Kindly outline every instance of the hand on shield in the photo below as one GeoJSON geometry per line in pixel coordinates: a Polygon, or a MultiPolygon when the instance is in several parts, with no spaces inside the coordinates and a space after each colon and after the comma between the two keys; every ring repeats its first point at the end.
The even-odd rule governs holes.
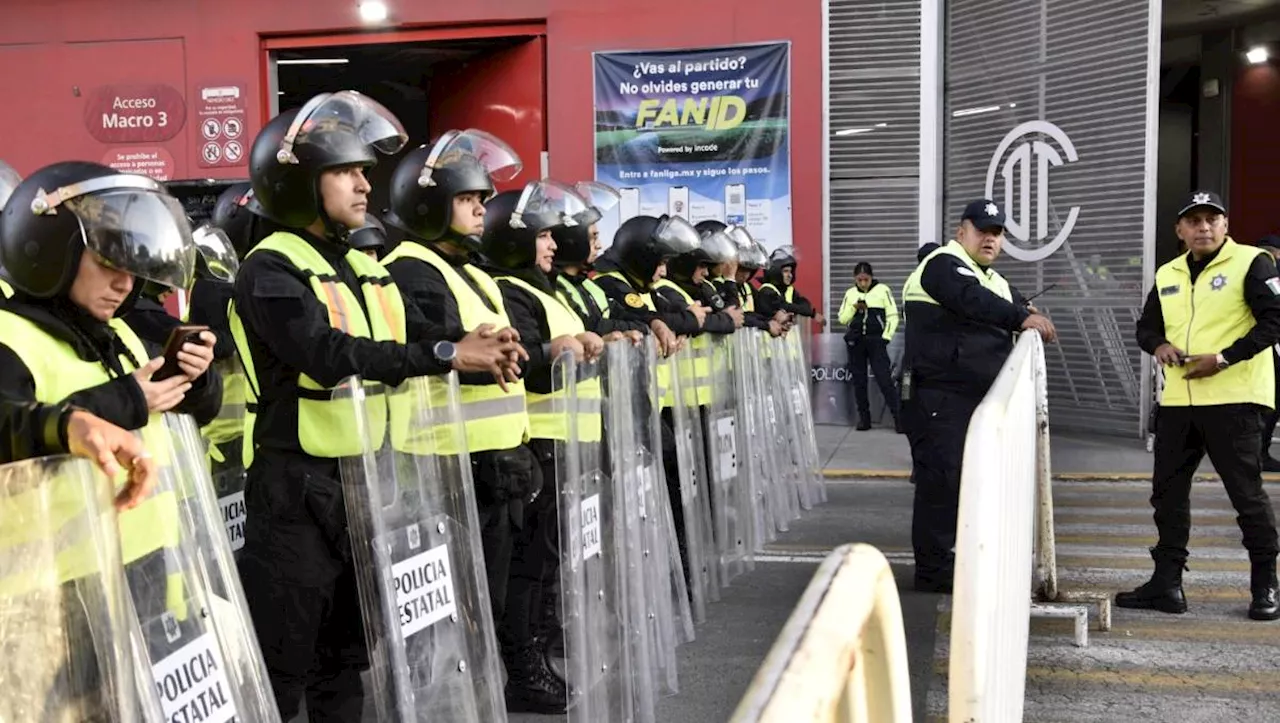
{"type": "Polygon", "coordinates": [[[678,340],[675,334],[664,322],[659,319],[655,319],[650,322],[650,327],[654,334],[657,342],[659,351],[663,357],[668,357],[676,352],[678,345],[678,340]]]}
{"type": "Polygon", "coordinates": [[[740,328],[743,326],[745,317],[744,313],[740,307],[730,307],[726,309],[726,313],[734,320],[735,328],[740,328]]]}
{"type": "Polygon", "coordinates": [[[585,332],[576,336],[576,339],[583,345],[585,361],[590,362],[598,359],[603,352],[604,348],[604,342],[599,335],[592,332],[585,332]]]}
{"type": "Polygon", "coordinates": [[[773,320],[769,322],[768,329],[771,336],[776,337],[782,336],[784,332],[784,326],[780,322],[773,320]]]}
{"type": "Polygon", "coordinates": [[[824,314],[820,312],[817,312],[813,320],[821,327],[825,327],[826,320],[824,314]]]}
{"type": "Polygon", "coordinates": [[[517,381],[520,371],[517,360],[527,359],[527,353],[518,342],[518,334],[504,332],[509,330],[496,331],[492,325],[485,324],[469,333],[455,345],[456,354],[452,364],[456,371],[467,372],[492,373],[502,390],[507,391],[507,383],[517,381]]]}
{"type": "Polygon", "coordinates": [[[711,310],[700,302],[696,302],[687,308],[696,318],[700,328],[704,326],[707,317],[711,310]]]}
{"type": "Polygon", "coordinates": [[[584,346],[576,337],[569,335],[564,335],[551,340],[550,350],[552,358],[557,358],[566,352],[570,352],[574,355],[575,359],[582,360],[585,354],[584,346]]]}
{"type": "Polygon", "coordinates": [[[156,467],[150,455],[145,449],[140,439],[131,433],[88,412],[79,410],[72,412],[68,418],[66,435],[70,454],[91,460],[110,478],[115,479],[123,468],[128,474],[128,480],[114,502],[119,511],[128,510],[135,506],[149,494],[156,481],[156,467]]]}

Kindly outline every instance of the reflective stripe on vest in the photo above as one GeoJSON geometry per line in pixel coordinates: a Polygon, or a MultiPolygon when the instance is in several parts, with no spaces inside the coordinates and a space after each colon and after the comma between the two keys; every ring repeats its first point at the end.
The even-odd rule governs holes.
{"type": "MultiPolygon", "coordinates": [[[[657,369],[657,381],[658,385],[657,394],[662,408],[668,408],[672,406],[674,399],[674,393],[671,383],[669,365],[659,359],[657,369]]],[[[634,291],[635,287],[620,271],[610,271],[599,276],[618,279],[640,296],[645,308],[652,312],[658,313],[651,293],[642,293],[634,291]]]]}
{"type": "Polygon", "coordinates": [[[14,291],[13,287],[2,279],[0,279],[0,296],[6,299],[12,298],[14,291]]]}
{"type": "Polygon", "coordinates": [[[557,278],[557,290],[556,295],[565,305],[575,309],[576,313],[584,320],[589,319],[589,311],[582,296],[577,288],[564,274],[560,274],[557,278]]]}
{"type": "MultiPolygon", "coordinates": [[[[699,406],[711,404],[711,358],[712,352],[711,337],[704,333],[692,338],[689,354],[680,354],[678,368],[683,387],[693,389],[699,406]]],[[[663,279],[654,284],[655,288],[670,288],[679,293],[688,306],[693,306],[695,302],[694,298],[673,282],[663,279]]],[[[674,404],[674,391],[669,388],[664,396],[664,408],[674,404]]]]}
{"type": "Polygon", "coordinates": [[[754,290],[749,282],[738,285],[740,304],[744,312],[755,312],[754,297],[754,290]]]}
{"type": "Polygon", "coordinates": [[[772,290],[785,300],[786,303],[793,303],[795,291],[794,285],[788,286],[784,292],[771,282],[763,283],[760,287],[761,290],[768,289],[772,290]]]}
{"type": "MultiPolygon", "coordinates": [[[[113,377],[100,362],[82,360],[71,345],[51,335],[40,326],[18,315],[0,309],[0,340],[22,359],[33,380],[35,401],[46,404],[59,404],[72,394],[112,381],[113,377]]],[[[177,500],[172,490],[155,494],[134,508],[118,515],[122,562],[128,564],[152,552],[176,545],[179,522],[177,500]]],[[[165,467],[173,463],[170,436],[159,414],[152,414],[140,433],[146,449],[158,466],[165,467]]],[[[149,359],[143,343],[122,319],[113,319],[108,323],[134,359],[122,354],[119,358],[121,369],[128,375],[149,359]]],[[[84,575],[97,568],[97,562],[84,556],[95,555],[95,551],[73,546],[59,555],[59,580],[63,581],[84,575]]],[[[179,577],[170,583],[181,585],[179,577]]],[[[116,482],[122,487],[123,474],[116,482]]]]}
{"type": "MultiPolygon", "coordinates": [[[[1168,341],[1189,355],[1218,354],[1250,331],[1257,323],[1244,296],[1246,275],[1255,259],[1267,250],[1237,244],[1229,238],[1192,284],[1186,253],[1158,268],[1155,283],[1168,341]]],[[[1176,366],[1165,368],[1166,379],[1161,406],[1200,406],[1253,403],[1275,408],[1274,368],[1269,349],[1249,359],[1238,362],[1210,377],[1191,380],[1184,379],[1185,368],[1176,366]]]]}
{"type": "Polygon", "coordinates": [[[923,269],[931,260],[940,255],[953,255],[974,272],[974,278],[985,288],[1007,301],[1012,301],[1012,293],[1007,281],[996,271],[989,269],[985,270],[972,260],[961,245],[953,240],[929,254],[910,275],[904,284],[902,295],[904,312],[908,303],[917,302],[939,305],[937,301],[924,290],[921,281],[923,269]]]}
{"type": "MultiPolygon", "coordinates": [[[[478,385],[463,384],[460,388],[462,413],[466,428],[467,444],[471,452],[506,450],[519,446],[527,436],[529,423],[525,405],[524,383],[508,383],[508,392],[496,384],[478,385]]],[[[498,285],[489,275],[469,264],[462,267],[483,291],[496,311],[491,309],[454,267],[429,248],[412,241],[403,241],[381,263],[388,265],[404,258],[411,258],[430,265],[443,276],[457,303],[463,329],[470,331],[489,323],[499,330],[511,326],[498,285]]]]}
{"type": "MultiPolygon", "coordinates": [[[[568,412],[577,414],[578,441],[597,442],[601,441],[600,394],[600,382],[598,378],[579,380],[577,387],[577,409],[569,410],[566,401],[566,392],[563,388],[548,394],[539,394],[525,388],[530,426],[530,436],[536,439],[569,440],[568,412]]],[[[558,299],[515,277],[498,277],[499,283],[506,283],[526,291],[541,305],[543,316],[549,328],[549,339],[580,334],[586,330],[579,317],[558,299]]],[[[554,372],[551,376],[553,386],[558,386],[554,372]]]]}
{"type": "MultiPolygon", "coordinates": [[[[343,259],[356,274],[368,312],[367,316],[354,294],[332,266],[313,246],[296,234],[280,231],[262,240],[249,254],[268,251],[280,254],[306,275],[312,291],[328,312],[330,327],[353,337],[385,341],[405,342],[405,311],[402,297],[385,269],[360,251],[348,250],[343,259]]],[[[366,448],[349,399],[333,400],[335,388],[325,387],[300,371],[297,384],[298,442],[303,452],[314,457],[335,458],[361,454],[366,448]]],[[[232,333],[246,371],[245,460],[247,466],[252,463],[252,435],[260,386],[242,325],[233,302],[229,316],[232,333]]],[[[385,436],[387,416],[385,395],[366,393],[367,432],[374,448],[380,447],[385,436]]]]}

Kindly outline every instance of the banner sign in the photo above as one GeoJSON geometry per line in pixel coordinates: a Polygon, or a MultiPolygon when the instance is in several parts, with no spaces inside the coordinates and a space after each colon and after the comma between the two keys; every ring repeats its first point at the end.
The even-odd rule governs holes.
{"type": "Polygon", "coordinates": [[[637,215],[679,215],[695,224],[709,218],[743,226],[769,249],[792,243],[789,141],[789,42],[670,51],[594,53],[596,180],[620,190],[622,202],[600,222],[601,239],[608,246],[618,225],[637,215]]]}

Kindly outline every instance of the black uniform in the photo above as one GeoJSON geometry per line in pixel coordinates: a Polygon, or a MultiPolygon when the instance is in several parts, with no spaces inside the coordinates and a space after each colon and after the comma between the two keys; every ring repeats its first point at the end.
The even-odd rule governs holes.
{"type": "Polygon", "coordinates": [[[228,317],[228,307],[234,296],[234,284],[201,278],[196,281],[192,290],[188,318],[190,324],[208,326],[218,338],[213,351],[215,359],[221,361],[229,358],[235,354],[234,340],[230,332],[228,317]]]}
{"type": "MultiPolygon", "coordinates": [[[[258,415],[254,430],[255,460],[247,471],[245,545],[238,563],[258,637],[283,719],[294,716],[304,693],[312,720],[359,721],[363,704],[360,671],[369,665],[348,535],[338,459],[313,457],[302,452],[298,439],[298,376],[302,372],[327,388],[352,375],[394,386],[413,376],[448,373],[452,365],[440,362],[421,344],[404,345],[353,337],[331,327],[327,309],[313,293],[306,275],[281,254],[261,250],[244,260],[234,290],[236,311],[242,321],[258,384],[258,415]]],[[[364,307],[364,298],[357,275],[344,260],[346,248],[303,231],[294,230],[323,256],[364,307]]],[[[406,303],[406,328],[410,340],[439,339],[441,331],[406,303]]]]}
{"type": "Polygon", "coordinates": [[[781,293],[763,286],[755,291],[755,305],[758,312],[767,319],[771,319],[779,310],[801,316],[812,317],[816,315],[815,309],[811,302],[797,291],[793,294],[791,302],[787,302],[783,295],[791,286],[783,283],[782,276],[782,266],[766,270],[763,278],[764,284],[773,284],[781,293]]]}
{"type": "Polygon", "coordinates": [[[0,399],[0,464],[8,463],[50,455],[63,454],[68,451],[67,426],[73,408],[67,404],[52,405],[33,402],[22,402],[0,399]]]}
{"type": "Polygon", "coordinates": [[[602,336],[618,331],[638,331],[648,334],[649,328],[646,323],[628,318],[618,313],[617,302],[609,299],[609,308],[601,309],[595,298],[584,286],[588,278],[584,275],[572,276],[559,271],[553,271],[553,281],[570,301],[570,305],[582,320],[586,329],[602,336]],[[576,290],[577,297],[570,293],[569,288],[576,290]],[[581,299],[583,306],[576,304],[577,299],[581,299]]]}
{"type": "Polygon", "coordinates": [[[172,330],[183,322],[169,313],[162,304],[150,297],[138,294],[132,308],[121,317],[153,353],[163,349],[172,330]]]}
{"type": "MultiPolygon", "coordinates": [[[[1278,549],[1274,512],[1260,480],[1262,454],[1261,431],[1270,409],[1254,404],[1228,404],[1205,406],[1161,407],[1158,412],[1153,477],[1155,484],[1151,500],[1160,537],[1155,551],[1185,561],[1190,530],[1190,484],[1206,450],[1221,478],[1236,509],[1244,543],[1252,559],[1275,559],[1278,549]]],[[[1280,299],[1266,282],[1276,277],[1276,264],[1270,255],[1258,255],[1251,264],[1245,278],[1243,296],[1257,323],[1246,335],[1220,353],[1232,365],[1261,353],[1274,354],[1270,347],[1280,338],[1280,299]]],[[[1164,319],[1156,287],[1152,286],[1137,325],[1137,339],[1144,352],[1153,355],[1156,349],[1167,342],[1164,319]]],[[[1188,253],[1188,264],[1193,284],[1217,253],[1198,261],[1188,253]]]]}
{"type": "Polygon", "coordinates": [[[915,488],[912,537],[916,564],[916,584],[923,589],[949,590],[951,585],[963,451],[970,417],[998,375],[1012,348],[1012,332],[1018,330],[1031,313],[1023,306],[1007,301],[983,287],[963,260],[944,253],[927,262],[920,279],[922,287],[938,304],[907,300],[904,368],[912,373],[909,396],[903,400],[902,414],[912,451],[915,488]]]}
{"type": "MultiPolygon", "coordinates": [[[[138,430],[147,424],[150,413],[141,388],[119,363],[119,357],[132,358],[131,354],[109,325],[97,320],[65,298],[27,303],[16,296],[7,303],[5,310],[33,322],[55,337],[71,345],[82,360],[99,362],[112,377],[112,381],[72,394],[65,400],[127,430],[138,430]]],[[[0,400],[19,403],[35,402],[35,382],[27,366],[17,354],[0,340],[0,400]]],[[[193,416],[199,425],[205,425],[216,416],[221,406],[221,381],[216,371],[211,369],[195,381],[182,402],[172,411],[193,416]]],[[[138,367],[145,365],[149,359],[133,359],[138,367]]]]}
{"type": "MultiPolygon", "coordinates": [[[[534,491],[541,490],[544,483],[541,472],[531,451],[522,445],[511,450],[472,452],[470,456],[475,485],[490,597],[495,623],[500,625],[505,612],[512,540],[512,524],[523,525],[524,511],[522,500],[534,491]]],[[[454,342],[460,341],[469,331],[463,326],[457,302],[443,275],[429,264],[412,258],[401,258],[386,266],[408,304],[414,307],[437,328],[438,338],[454,342]]],[[[459,271],[459,276],[474,289],[487,306],[490,299],[462,267],[469,263],[470,256],[449,254],[439,244],[430,246],[441,258],[459,271]]],[[[549,347],[521,340],[530,359],[521,365],[522,375],[549,355],[549,347]]],[[[459,380],[462,385],[482,386],[497,384],[492,375],[485,373],[459,373],[459,380]]]]}

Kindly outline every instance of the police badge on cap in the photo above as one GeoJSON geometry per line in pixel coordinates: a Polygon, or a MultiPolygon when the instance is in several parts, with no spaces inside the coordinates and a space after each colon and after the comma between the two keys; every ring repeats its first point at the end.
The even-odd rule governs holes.
{"type": "Polygon", "coordinates": [[[1179,219],[1196,209],[1211,209],[1226,216],[1227,211],[1221,197],[1216,193],[1209,191],[1196,191],[1189,195],[1185,200],[1178,214],[1179,219]]]}

